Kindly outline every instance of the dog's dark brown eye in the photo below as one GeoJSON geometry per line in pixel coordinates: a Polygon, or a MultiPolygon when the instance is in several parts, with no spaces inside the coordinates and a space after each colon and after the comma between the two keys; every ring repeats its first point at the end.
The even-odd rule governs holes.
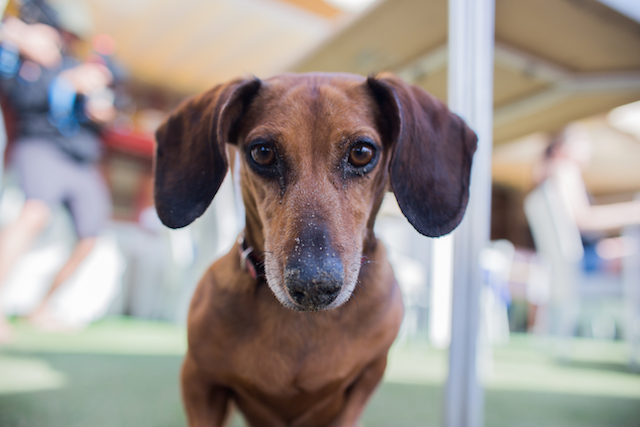
{"type": "Polygon", "coordinates": [[[360,168],[365,166],[371,162],[374,156],[374,149],[369,144],[365,143],[359,143],[354,146],[351,149],[348,160],[351,165],[355,167],[360,168]]]}
{"type": "Polygon", "coordinates": [[[251,149],[251,157],[258,165],[263,166],[269,166],[275,163],[275,153],[273,148],[265,144],[261,144],[256,146],[251,149]]]}

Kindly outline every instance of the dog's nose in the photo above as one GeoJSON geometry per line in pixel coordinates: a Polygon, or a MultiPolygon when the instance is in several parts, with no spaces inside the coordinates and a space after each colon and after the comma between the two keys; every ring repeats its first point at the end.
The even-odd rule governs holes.
{"type": "Polygon", "coordinates": [[[325,238],[316,238],[305,241],[298,239],[296,247],[285,268],[284,276],[285,286],[290,297],[302,310],[315,311],[325,308],[335,300],[342,288],[344,277],[344,271],[341,259],[338,255],[328,244],[325,238]]]}

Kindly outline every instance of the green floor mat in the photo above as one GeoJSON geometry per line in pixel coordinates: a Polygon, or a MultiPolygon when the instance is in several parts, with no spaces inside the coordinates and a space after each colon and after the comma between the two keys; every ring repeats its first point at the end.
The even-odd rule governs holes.
{"type": "MultiPolygon", "coordinates": [[[[185,426],[185,421],[179,393],[179,369],[186,345],[184,330],[174,325],[123,319],[108,319],[75,334],[40,333],[22,324],[16,324],[16,339],[12,344],[0,347],[0,427],[144,427],[185,426]]],[[[485,426],[490,427],[640,427],[640,375],[631,372],[626,362],[627,352],[625,344],[620,342],[575,340],[571,357],[564,363],[557,363],[537,340],[526,336],[514,336],[507,346],[496,348],[485,369],[485,426]]],[[[441,408],[447,365],[447,354],[420,343],[396,344],[391,353],[385,380],[367,407],[363,420],[364,427],[435,427],[441,425],[441,408]]],[[[236,417],[232,426],[243,426],[242,422],[236,417]]]]}

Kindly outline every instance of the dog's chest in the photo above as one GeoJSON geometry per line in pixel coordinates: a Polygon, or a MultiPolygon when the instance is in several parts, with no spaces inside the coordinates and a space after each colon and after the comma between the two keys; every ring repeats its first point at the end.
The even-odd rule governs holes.
{"type": "Polygon", "coordinates": [[[359,376],[365,365],[360,361],[356,363],[346,355],[344,360],[337,351],[324,351],[317,347],[310,346],[305,349],[296,346],[284,347],[287,341],[266,348],[260,352],[254,352],[250,355],[244,353],[244,357],[235,365],[228,384],[232,390],[240,410],[252,412],[255,407],[264,408],[277,419],[292,420],[314,413],[322,413],[324,417],[332,417],[332,412],[341,407],[347,389],[359,376]],[[332,408],[329,413],[326,408],[332,408]]]}
{"type": "Polygon", "coordinates": [[[252,343],[238,345],[234,350],[233,375],[241,377],[240,383],[247,384],[264,395],[290,395],[324,393],[348,386],[374,355],[362,351],[360,339],[351,340],[338,329],[328,330],[321,327],[315,330],[309,329],[298,329],[291,325],[269,325],[270,332],[264,331],[255,337],[252,343]]]}

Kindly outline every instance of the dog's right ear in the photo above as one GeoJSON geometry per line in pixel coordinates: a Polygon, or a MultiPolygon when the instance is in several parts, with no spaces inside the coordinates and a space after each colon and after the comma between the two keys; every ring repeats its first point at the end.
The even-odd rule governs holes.
{"type": "Polygon", "coordinates": [[[219,188],[227,172],[228,164],[225,143],[229,142],[233,143],[233,133],[253,97],[261,86],[260,79],[254,78],[233,81],[229,83],[217,86],[205,93],[185,101],[159,128],[156,133],[157,147],[154,166],[155,172],[154,196],[157,212],[162,222],[170,228],[179,228],[188,225],[205,212],[219,188]]]}
{"type": "Polygon", "coordinates": [[[387,125],[392,143],[389,169],[391,186],[402,212],[417,231],[426,236],[437,237],[447,234],[457,227],[462,219],[468,203],[472,158],[477,146],[477,136],[460,117],[454,114],[442,103],[419,87],[407,84],[389,73],[376,77],[369,77],[367,84],[388,121],[387,125]]]}

